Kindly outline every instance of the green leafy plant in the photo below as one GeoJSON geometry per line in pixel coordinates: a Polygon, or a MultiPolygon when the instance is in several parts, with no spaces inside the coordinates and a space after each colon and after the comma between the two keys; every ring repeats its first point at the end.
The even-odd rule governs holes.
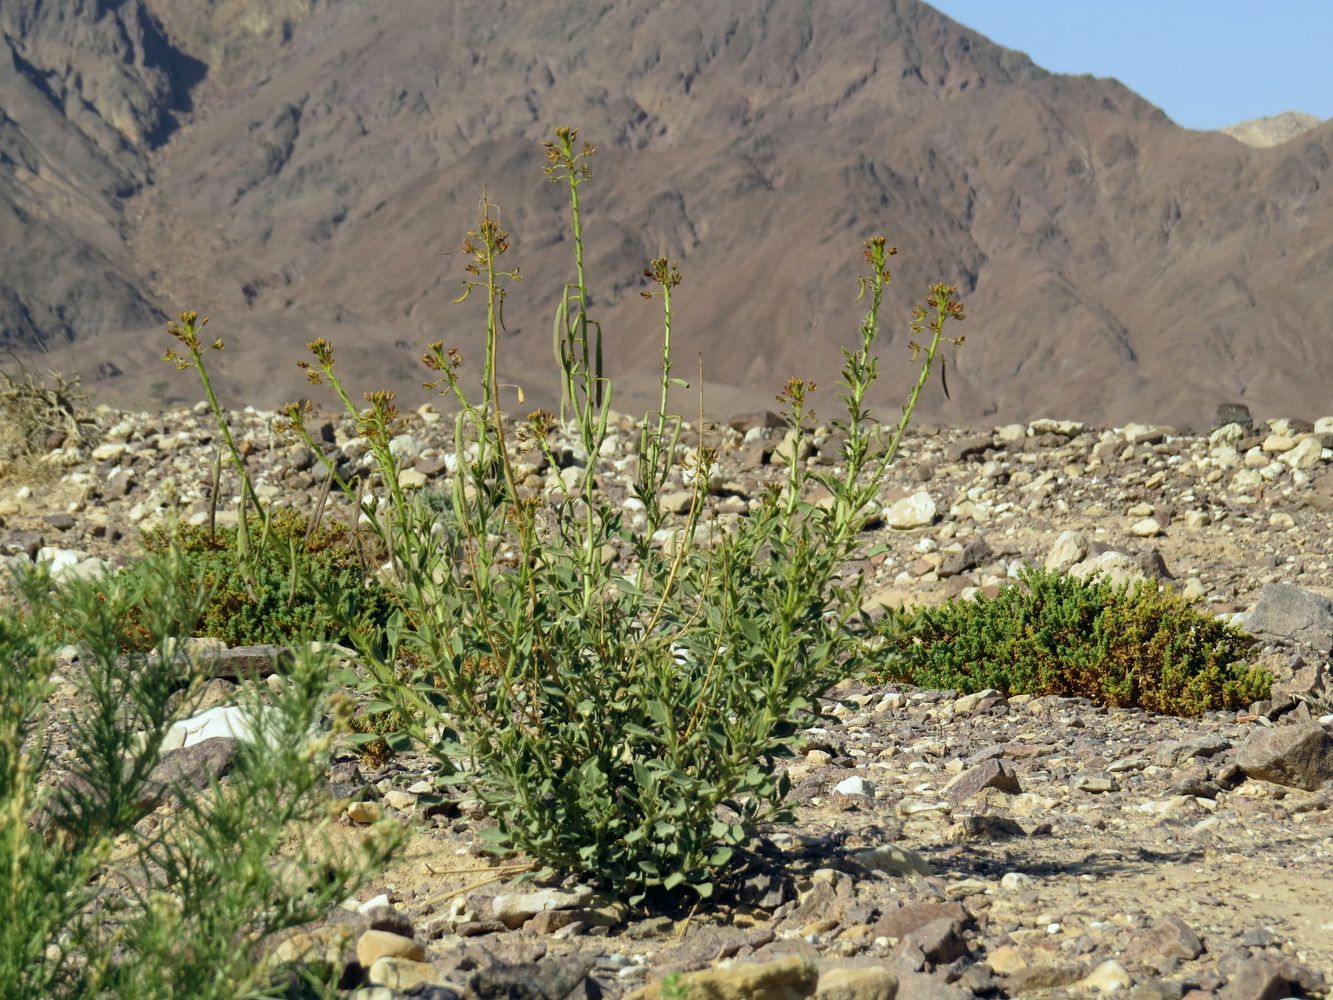
{"type": "MultiPolygon", "coordinates": [[[[703,517],[717,456],[707,442],[681,447],[682,420],[668,412],[671,366],[672,295],[682,282],[677,265],[659,257],[644,272],[663,307],[662,390],[658,410],[643,419],[634,492],[644,506],[643,520],[628,520],[600,485],[596,458],[607,438],[614,386],[601,372],[601,327],[589,316],[579,188],[591,179],[592,146],[579,144],[574,129],[560,129],[547,147],[547,174],[568,191],[576,272],[555,310],[555,351],[563,392],[560,418],[538,410],[516,425],[503,416],[496,352],[505,299],[520,272],[506,263],[511,242],[488,200],[463,244],[466,276],[461,299],[484,297],[486,337],[478,387],[463,381],[461,353],[436,341],[425,356],[433,387],[455,402],[454,447],[459,457],[446,504],[401,490],[391,442],[402,424],[391,392],[375,391],[357,406],[337,373],[332,345],[317,339],[303,367],[311,383],[330,386],[369,443],[382,487],[372,496],[338,483],[386,545],[402,611],[389,623],[386,651],[350,629],[361,653],[369,712],[397,715],[411,739],[435,754],[447,778],[468,782],[495,818],[494,848],[522,851],[550,869],[580,872],[626,890],[632,901],[687,887],[704,898],[760,820],[781,815],[787,786],[777,767],[831,688],[854,669],[862,582],[838,575],[848,559],[865,549],[862,528],[942,343],[946,322],[963,318],[954,287],[935,285],[911,322],[922,369],[889,441],[879,441],[865,401],[878,373],[874,350],[891,249],[881,237],[867,241],[861,291],[870,298],[857,349],[844,351],[840,464],[822,472],[791,463],[786,480],[731,529],[703,517]],[[537,448],[556,467],[552,434],[559,426],[586,456],[537,492],[518,482],[511,451],[537,448]],[[690,488],[693,498],[680,524],[668,531],[658,494],[674,477],[690,488]],[[818,505],[805,498],[816,484],[833,498],[818,505]]],[[[780,395],[797,442],[810,432],[812,383],[794,377],[780,395]]],[[[322,448],[303,424],[308,407],[294,404],[284,410],[292,431],[319,455],[322,448]]],[[[183,343],[196,342],[185,362],[201,367],[192,314],[185,314],[183,343]]],[[[315,586],[330,607],[338,606],[338,588],[315,586]]]]}
{"type": "Polygon", "coordinates": [[[1251,641],[1238,630],[1214,618],[1201,614],[1177,594],[1150,581],[1117,586],[1099,576],[1086,580],[1031,567],[1021,574],[1021,584],[1004,588],[996,597],[954,601],[921,611],[906,631],[894,635],[886,647],[894,654],[882,674],[924,686],[969,692],[991,688],[1007,693],[1085,697],[1100,705],[1141,708],[1166,715],[1197,716],[1210,710],[1242,706],[1269,696],[1272,675],[1243,661],[1251,641]]]}
{"type": "Polygon", "coordinates": [[[358,848],[341,849],[326,835],[331,814],[321,794],[329,736],[320,732],[328,701],[327,663],[303,652],[284,678],[247,703],[244,726],[251,734],[240,742],[229,773],[199,791],[159,772],[165,736],[193,699],[178,697],[181,687],[197,677],[172,640],[188,632],[207,599],[199,580],[180,559],[158,556],[115,578],[71,583],[55,591],[46,575],[35,572],[15,583],[20,598],[0,613],[0,836],[0,995],[12,999],[151,996],[234,997],[265,994],[282,973],[261,944],[272,933],[325,915],[389,856],[396,836],[380,828],[358,848]],[[57,664],[58,636],[44,626],[53,613],[76,628],[83,649],[77,663],[57,664]],[[157,643],[156,651],[121,654],[120,619],[133,612],[157,643]]]}
{"type": "Polygon", "coordinates": [[[349,526],[326,518],[316,524],[309,516],[291,507],[274,509],[267,517],[252,516],[246,532],[237,527],[180,526],[153,530],[144,539],[145,550],[153,554],[176,548],[193,571],[199,573],[210,595],[197,625],[200,634],[220,639],[232,646],[265,643],[286,645],[315,639],[351,645],[350,632],[360,633],[364,641],[374,642],[397,607],[393,592],[365,572],[366,553],[349,526]],[[338,594],[338,608],[329,608],[321,595],[338,594]]]}

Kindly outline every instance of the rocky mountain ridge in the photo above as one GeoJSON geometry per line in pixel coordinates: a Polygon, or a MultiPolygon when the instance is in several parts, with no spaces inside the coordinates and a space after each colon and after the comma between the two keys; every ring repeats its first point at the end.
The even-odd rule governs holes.
{"type": "Polygon", "coordinates": [[[1225,128],[1220,131],[1250,146],[1266,148],[1289,142],[1300,137],[1321,124],[1321,120],[1315,116],[1299,112],[1289,111],[1280,114],[1244,121],[1225,128]]]}
{"type": "Polygon", "coordinates": [[[762,404],[794,372],[828,380],[858,321],[854,278],[861,239],[881,230],[903,249],[887,313],[896,322],[890,350],[905,350],[908,307],[935,278],[959,283],[972,316],[968,345],[951,371],[951,402],[935,389],[925,408],[952,421],[1029,419],[1043,410],[1109,423],[1144,414],[1178,425],[1202,424],[1220,399],[1243,399],[1261,412],[1315,412],[1327,384],[1333,224],[1327,190],[1333,124],[1273,150],[1251,149],[1219,134],[1185,132],[1116,81],[1052,75],[914,0],[891,0],[874,19],[853,1],[749,0],[740,6],[642,0],[608,9],[573,0],[554,5],[404,2],[381,8],[338,0],[218,4],[15,0],[0,13],[0,239],[19,250],[0,261],[0,335],[8,346],[51,350],[44,363],[81,370],[104,398],[141,406],[173,397],[157,366],[156,322],[180,308],[203,308],[238,346],[219,375],[227,399],[273,406],[293,391],[280,372],[315,335],[342,343],[345,369],[367,382],[412,387],[422,343],[442,337],[475,359],[479,336],[475,315],[452,306],[460,277],[454,256],[484,183],[498,203],[526,279],[510,299],[502,361],[507,378],[540,402],[551,394],[549,315],[572,266],[557,190],[543,183],[541,141],[555,124],[576,123],[602,150],[585,198],[593,299],[625,410],[643,405],[653,387],[654,316],[636,297],[641,266],[660,253],[682,260],[676,339],[683,359],[702,353],[708,401],[725,409],[762,404]]]}

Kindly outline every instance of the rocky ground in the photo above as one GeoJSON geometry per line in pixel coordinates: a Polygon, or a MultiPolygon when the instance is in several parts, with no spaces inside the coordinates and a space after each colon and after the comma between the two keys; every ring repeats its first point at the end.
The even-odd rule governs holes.
{"type": "MultiPolygon", "coordinates": [[[[1246,1000],[1325,995],[1333,972],[1333,599],[1333,468],[1333,420],[1252,422],[1242,408],[1225,409],[1210,436],[1136,424],[1103,431],[1056,419],[991,429],[916,429],[885,484],[883,521],[870,532],[889,552],[859,565],[875,605],[924,604],[1004,586],[1027,561],[1085,574],[1158,578],[1258,636],[1255,652],[1278,678],[1272,701],[1191,721],[1093,707],[1081,701],[848,685],[838,691],[829,723],[809,731],[804,757],[789,765],[797,821],[763,831],[735,888],[715,907],[680,913],[635,914],[580,885],[520,886],[477,854],[475,835],[486,819],[465,801],[424,806],[429,764],[405,755],[374,771],[350,754],[336,762],[330,781],[347,798],[346,836],[387,811],[411,826],[402,856],[361,899],[276,945],[290,956],[334,953],[353,996],[618,996],[945,998],[1102,996],[1246,1000]]],[[[39,458],[8,463],[0,476],[0,539],[8,560],[50,562],[56,575],[87,572],[132,556],[139,531],[174,515],[200,524],[210,516],[217,431],[198,408],[152,415],[99,411],[80,441],[65,431],[44,442],[39,458]]],[[[792,447],[769,414],[703,429],[722,457],[710,518],[742,518],[766,483],[781,477],[792,447]]],[[[235,413],[233,425],[265,499],[312,508],[320,490],[314,456],[275,434],[271,412],[235,413]]],[[[429,489],[451,464],[449,425],[425,408],[395,442],[409,487],[429,489]]],[[[176,765],[226,771],[227,743],[201,720],[182,729],[176,765]]],[[[637,435],[626,420],[598,459],[605,488],[624,491],[637,435]]],[[[349,422],[329,420],[321,434],[354,467],[366,450],[349,422]]],[[[837,437],[819,432],[800,461],[832,464],[837,437]]],[[[536,490],[561,473],[532,460],[524,470],[536,490]]],[[[222,482],[218,519],[235,518],[234,483],[222,482]]],[[[233,681],[217,680],[213,695],[224,707],[233,681]]],[[[572,446],[560,449],[568,465],[587,461],[572,446]]]]}

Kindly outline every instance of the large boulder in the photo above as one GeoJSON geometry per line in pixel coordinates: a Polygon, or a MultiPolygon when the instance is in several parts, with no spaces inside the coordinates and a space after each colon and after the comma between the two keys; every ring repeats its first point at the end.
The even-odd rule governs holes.
{"type": "Polygon", "coordinates": [[[1333,651],[1333,600],[1289,584],[1275,583],[1264,587],[1255,605],[1243,615],[1242,627],[1253,635],[1298,642],[1324,652],[1333,651]]]}
{"type": "Polygon", "coordinates": [[[1327,781],[1333,781],[1333,738],[1317,723],[1307,723],[1260,730],[1249,737],[1241,747],[1237,759],[1237,764],[1248,777],[1314,791],[1327,781]]]}

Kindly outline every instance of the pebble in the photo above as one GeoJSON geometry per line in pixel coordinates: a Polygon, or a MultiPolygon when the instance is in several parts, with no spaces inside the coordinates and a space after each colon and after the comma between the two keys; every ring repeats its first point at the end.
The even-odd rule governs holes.
{"type": "Polygon", "coordinates": [[[378,803],[369,801],[356,801],[348,804],[346,808],[346,815],[354,823],[365,825],[374,824],[382,817],[382,808],[378,803]]]}
{"type": "Polygon", "coordinates": [[[873,798],[875,794],[875,787],[873,783],[861,776],[852,776],[843,780],[836,785],[834,791],[840,794],[851,796],[859,796],[873,798]]]}
{"type": "Polygon", "coordinates": [[[908,530],[926,527],[934,524],[938,516],[938,507],[930,494],[924,491],[919,492],[895,502],[884,509],[883,516],[885,524],[890,528],[898,530],[908,530]]]}

